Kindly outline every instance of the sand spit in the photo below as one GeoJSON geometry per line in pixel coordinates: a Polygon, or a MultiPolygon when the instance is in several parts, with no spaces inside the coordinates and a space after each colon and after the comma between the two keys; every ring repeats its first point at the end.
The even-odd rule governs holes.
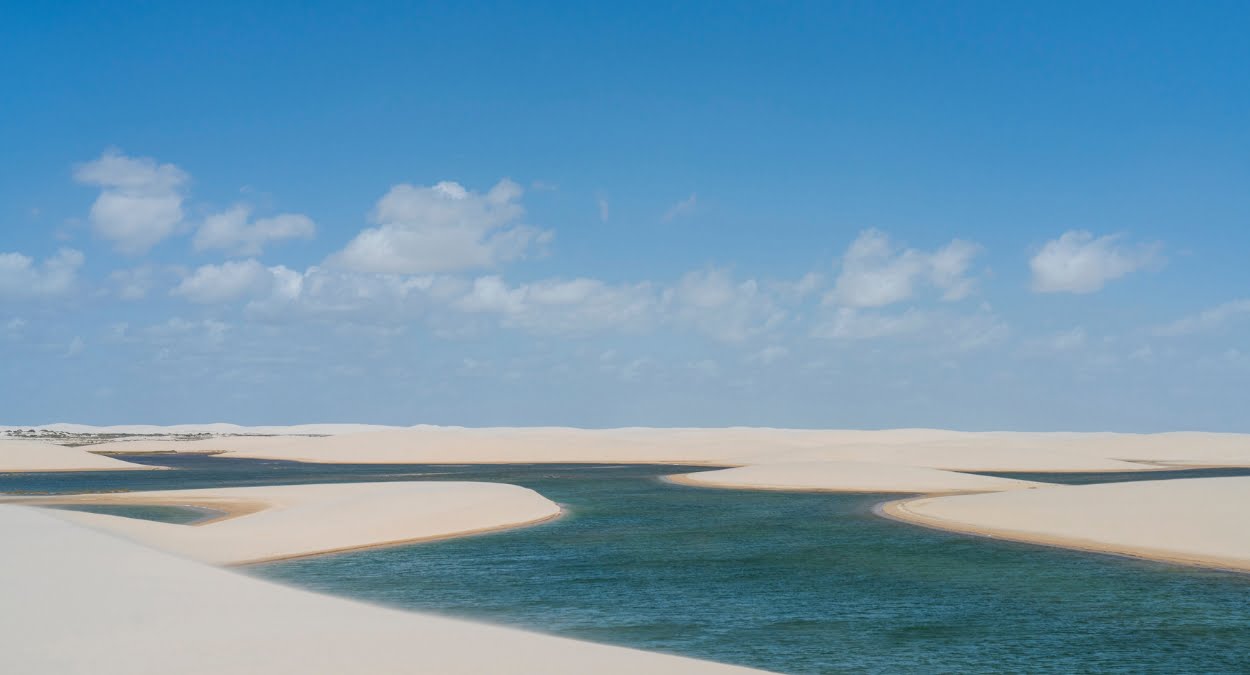
{"type": "Polygon", "coordinates": [[[501,673],[543,673],[577,675],[588,673],[736,673],[759,672],[702,661],[595,644],[385,608],[294,589],[168,555],[53,516],[51,511],[7,506],[0,507],[0,534],[6,542],[6,554],[0,558],[0,595],[14,611],[0,612],[0,645],[6,672],[111,675],[258,673],[281,675],[419,673],[460,674],[501,673]]]}
{"type": "Polygon", "coordinates": [[[72,448],[41,441],[5,439],[0,439],[0,472],[50,472],[75,471],[151,470],[160,468],[133,463],[94,454],[80,448],[72,448]]]}
{"type": "Polygon", "coordinates": [[[913,493],[982,492],[1036,488],[1047,485],[1042,483],[954,472],[922,467],[847,461],[824,461],[757,465],[668,476],[669,481],[694,486],[751,489],[879,493],[913,493]]]}
{"type": "Polygon", "coordinates": [[[885,515],[929,527],[1035,543],[1250,572],[1250,530],[1246,524],[1250,508],[1250,477],[1221,477],[1097,484],[970,495],[929,497],[893,502],[883,506],[885,515]]]}
{"type": "Polygon", "coordinates": [[[27,498],[13,501],[26,504],[126,504],[195,506],[225,512],[228,516],[190,525],[172,524],[94,513],[62,510],[48,512],[56,518],[84,524],[143,544],[205,562],[221,564],[241,564],[446,537],[536,523],[559,516],[561,507],[528,488],[498,483],[446,482],[382,482],[201,489],[27,498]]]}

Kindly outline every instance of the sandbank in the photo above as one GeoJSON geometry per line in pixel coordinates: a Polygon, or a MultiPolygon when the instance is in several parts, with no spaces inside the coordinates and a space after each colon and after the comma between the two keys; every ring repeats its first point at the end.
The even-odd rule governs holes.
{"type": "Polygon", "coordinates": [[[81,471],[149,470],[163,468],[128,462],[91,453],[82,448],[64,446],[42,441],[10,439],[0,439],[0,472],[58,472],[81,471]]]}
{"type": "Polygon", "coordinates": [[[223,512],[227,515],[189,525],[165,523],[98,513],[63,510],[50,511],[54,517],[90,526],[137,542],[194,559],[217,564],[244,564],[462,535],[536,523],[559,516],[561,507],[530,489],[508,484],[440,481],[321,484],[201,489],[40,497],[6,500],[26,504],[95,504],[195,506],[223,512]]]}
{"type": "Polygon", "coordinates": [[[917,498],[887,503],[881,509],[884,514],[897,519],[934,528],[1054,546],[1250,572],[1250,539],[1246,516],[1250,511],[1250,477],[1221,477],[1095,484],[981,494],[917,498]]]}
{"type": "Polygon", "coordinates": [[[917,493],[980,492],[1025,489],[1043,487],[1044,483],[962,473],[922,467],[847,461],[822,461],[755,465],[711,471],[671,475],[666,478],[672,482],[693,486],[727,488],[874,493],[917,493]]]}

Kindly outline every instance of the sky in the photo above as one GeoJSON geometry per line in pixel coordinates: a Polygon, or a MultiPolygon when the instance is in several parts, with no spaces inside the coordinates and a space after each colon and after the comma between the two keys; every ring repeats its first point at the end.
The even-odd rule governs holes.
{"type": "Polygon", "coordinates": [[[1250,80],[1250,4],[1234,2],[978,3],[260,3],[0,3],[0,416],[0,424],[359,423],[460,425],[926,427],[984,430],[1250,431],[1250,80]]]}

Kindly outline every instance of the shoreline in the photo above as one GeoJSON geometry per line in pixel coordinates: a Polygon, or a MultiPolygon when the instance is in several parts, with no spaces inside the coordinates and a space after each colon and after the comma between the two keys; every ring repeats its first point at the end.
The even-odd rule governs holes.
{"type": "MultiPolygon", "coordinates": [[[[1146,547],[1118,545],[1095,541],[1086,538],[1036,534],[1007,528],[982,527],[942,518],[918,514],[906,508],[909,503],[930,498],[930,495],[918,495],[900,499],[888,500],[874,505],[872,510],[875,515],[887,520],[938,531],[1067,550],[1210,570],[1250,575],[1250,562],[1240,563],[1200,555],[1186,556],[1174,552],[1146,547]]],[[[950,495],[931,495],[937,497],[950,495]]]]}
{"type": "Polygon", "coordinates": [[[235,568],[281,562],[314,557],[327,556],[366,550],[390,548],[414,544],[447,540],[464,537],[471,537],[503,532],[508,530],[529,528],[549,523],[563,518],[569,511],[561,505],[559,512],[529,521],[485,527],[472,530],[400,540],[344,547],[313,552],[234,562],[220,565],[225,568],[235,568]]]}

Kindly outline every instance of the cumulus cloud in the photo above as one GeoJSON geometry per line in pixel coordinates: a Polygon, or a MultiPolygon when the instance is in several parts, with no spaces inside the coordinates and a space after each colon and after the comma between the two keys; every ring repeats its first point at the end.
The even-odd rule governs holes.
{"type": "Polygon", "coordinates": [[[1074,230],[1065,233],[1057,239],[1047,242],[1030,261],[1033,291],[1041,293],[1064,292],[1082,294],[1101,290],[1107,282],[1118,279],[1159,260],[1159,245],[1123,245],[1121,235],[1095,236],[1088,231],[1074,230]]]}
{"type": "Polygon", "coordinates": [[[78,165],[74,171],[74,177],[78,182],[99,187],[101,191],[91,208],[89,218],[96,235],[111,241],[118,251],[128,254],[141,254],[176,231],[183,218],[183,190],[190,177],[174,164],[161,164],[151,158],[134,158],[111,149],[95,160],[78,165]]]}
{"type": "Polygon", "coordinates": [[[697,194],[691,193],[688,197],[672,205],[662,216],[662,221],[669,222],[679,217],[687,215],[693,212],[697,205],[697,194]]]}
{"type": "Polygon", "coordinates": [[[1242,299],[1229,302],[1210,308],[1192,316],[1182,318],[1170,323],[1155,328],[1153,333],[1163,336],[1177,336],[1203,333],[1215,330],[1227,323],[1236,319],[1250,317],[1250,299],[1242,299]]]}
{"type": "Polygon", "coordinates": [[[881,307],[912,298],[918,283],[926,282],[940,290],[942,300],[953,301],[962,299],[973,291],[974,281],[967,275],[973,260],[982,248],[977,244],[956,239],[936,251],[928,253],[915,249],[899,249],[884,232],[874,229],[862,231],[842,258],[840,271],[833,289],[826,297],[826,303],[855,308],[881,307]]]}
{"type": "Polygon", "coordinates": [[[246,205],[237,205],[229,209],[207,217],[199,227],[192,242],[197,251],[220,249],[239,256],[255,256],[260,254],[267,243],[292,239],[310,239],[315,236],[316,226],[310,218],[302,214],[286,213],[270,217],[251,220],[251,208],[246,205]]]}
{"type": "Polygon", "coordinates": [[[275,273],[254,259],[250,259],[243,261],[229,261],[220,265],[204,265],[182,280],[170,293],[176,296],[180,296],[192,302],[203,304],[217,304],[260,295],[267,293],[274,283],[275,273]]]}
{"type": "Polygon", "coordinates": [[[330,266],[361,272],[399,274],[422,274],[491,267],[524,256],[533,247],[549,240],[551,233],[516,223],[525,211],[520,202],[522,188],[505,178],[485,193],[473,192],[454,182],[441,182],[433,186],[396,185],[378,201],[370,219],[378,226],[363,230],[343,249],[327,261],[330,266]]]}
{"type": "Polygon", "coordinates": [[[73,289],[76,280],[77,272],[84,262],[84,256],[81,252],[71,249],[61,249],[54,255],[37,264],[33,258],[19,253],[0,253],[0,298],[20,299],[39,298],[66,294],[73,289]]]}
{"type": "Polygon", "coordinates": [[[493,313],[501,316],[505,324],[538,333],[576,335],[612,328],[635,330],[646,326],[653,320],[656,303],[656,290],[648,283],[611,285],[595,279],[545,280],[511,286],[498,276],[487,276],[476,279],[466,293],[454,302],[455,308],[468,313],[493,313]]]}
{"type": "Polygon", "coordinates": [[[673,287],[666,289],[663,295],[663,305],[677,323],[693,327],[701,333],[722,341],[735,342],[768,332],[782,323],[788,315],[778,305],[772,293],[756,280],[735,281],[725,269],[710,268],[685,274],[673,287]]]}

